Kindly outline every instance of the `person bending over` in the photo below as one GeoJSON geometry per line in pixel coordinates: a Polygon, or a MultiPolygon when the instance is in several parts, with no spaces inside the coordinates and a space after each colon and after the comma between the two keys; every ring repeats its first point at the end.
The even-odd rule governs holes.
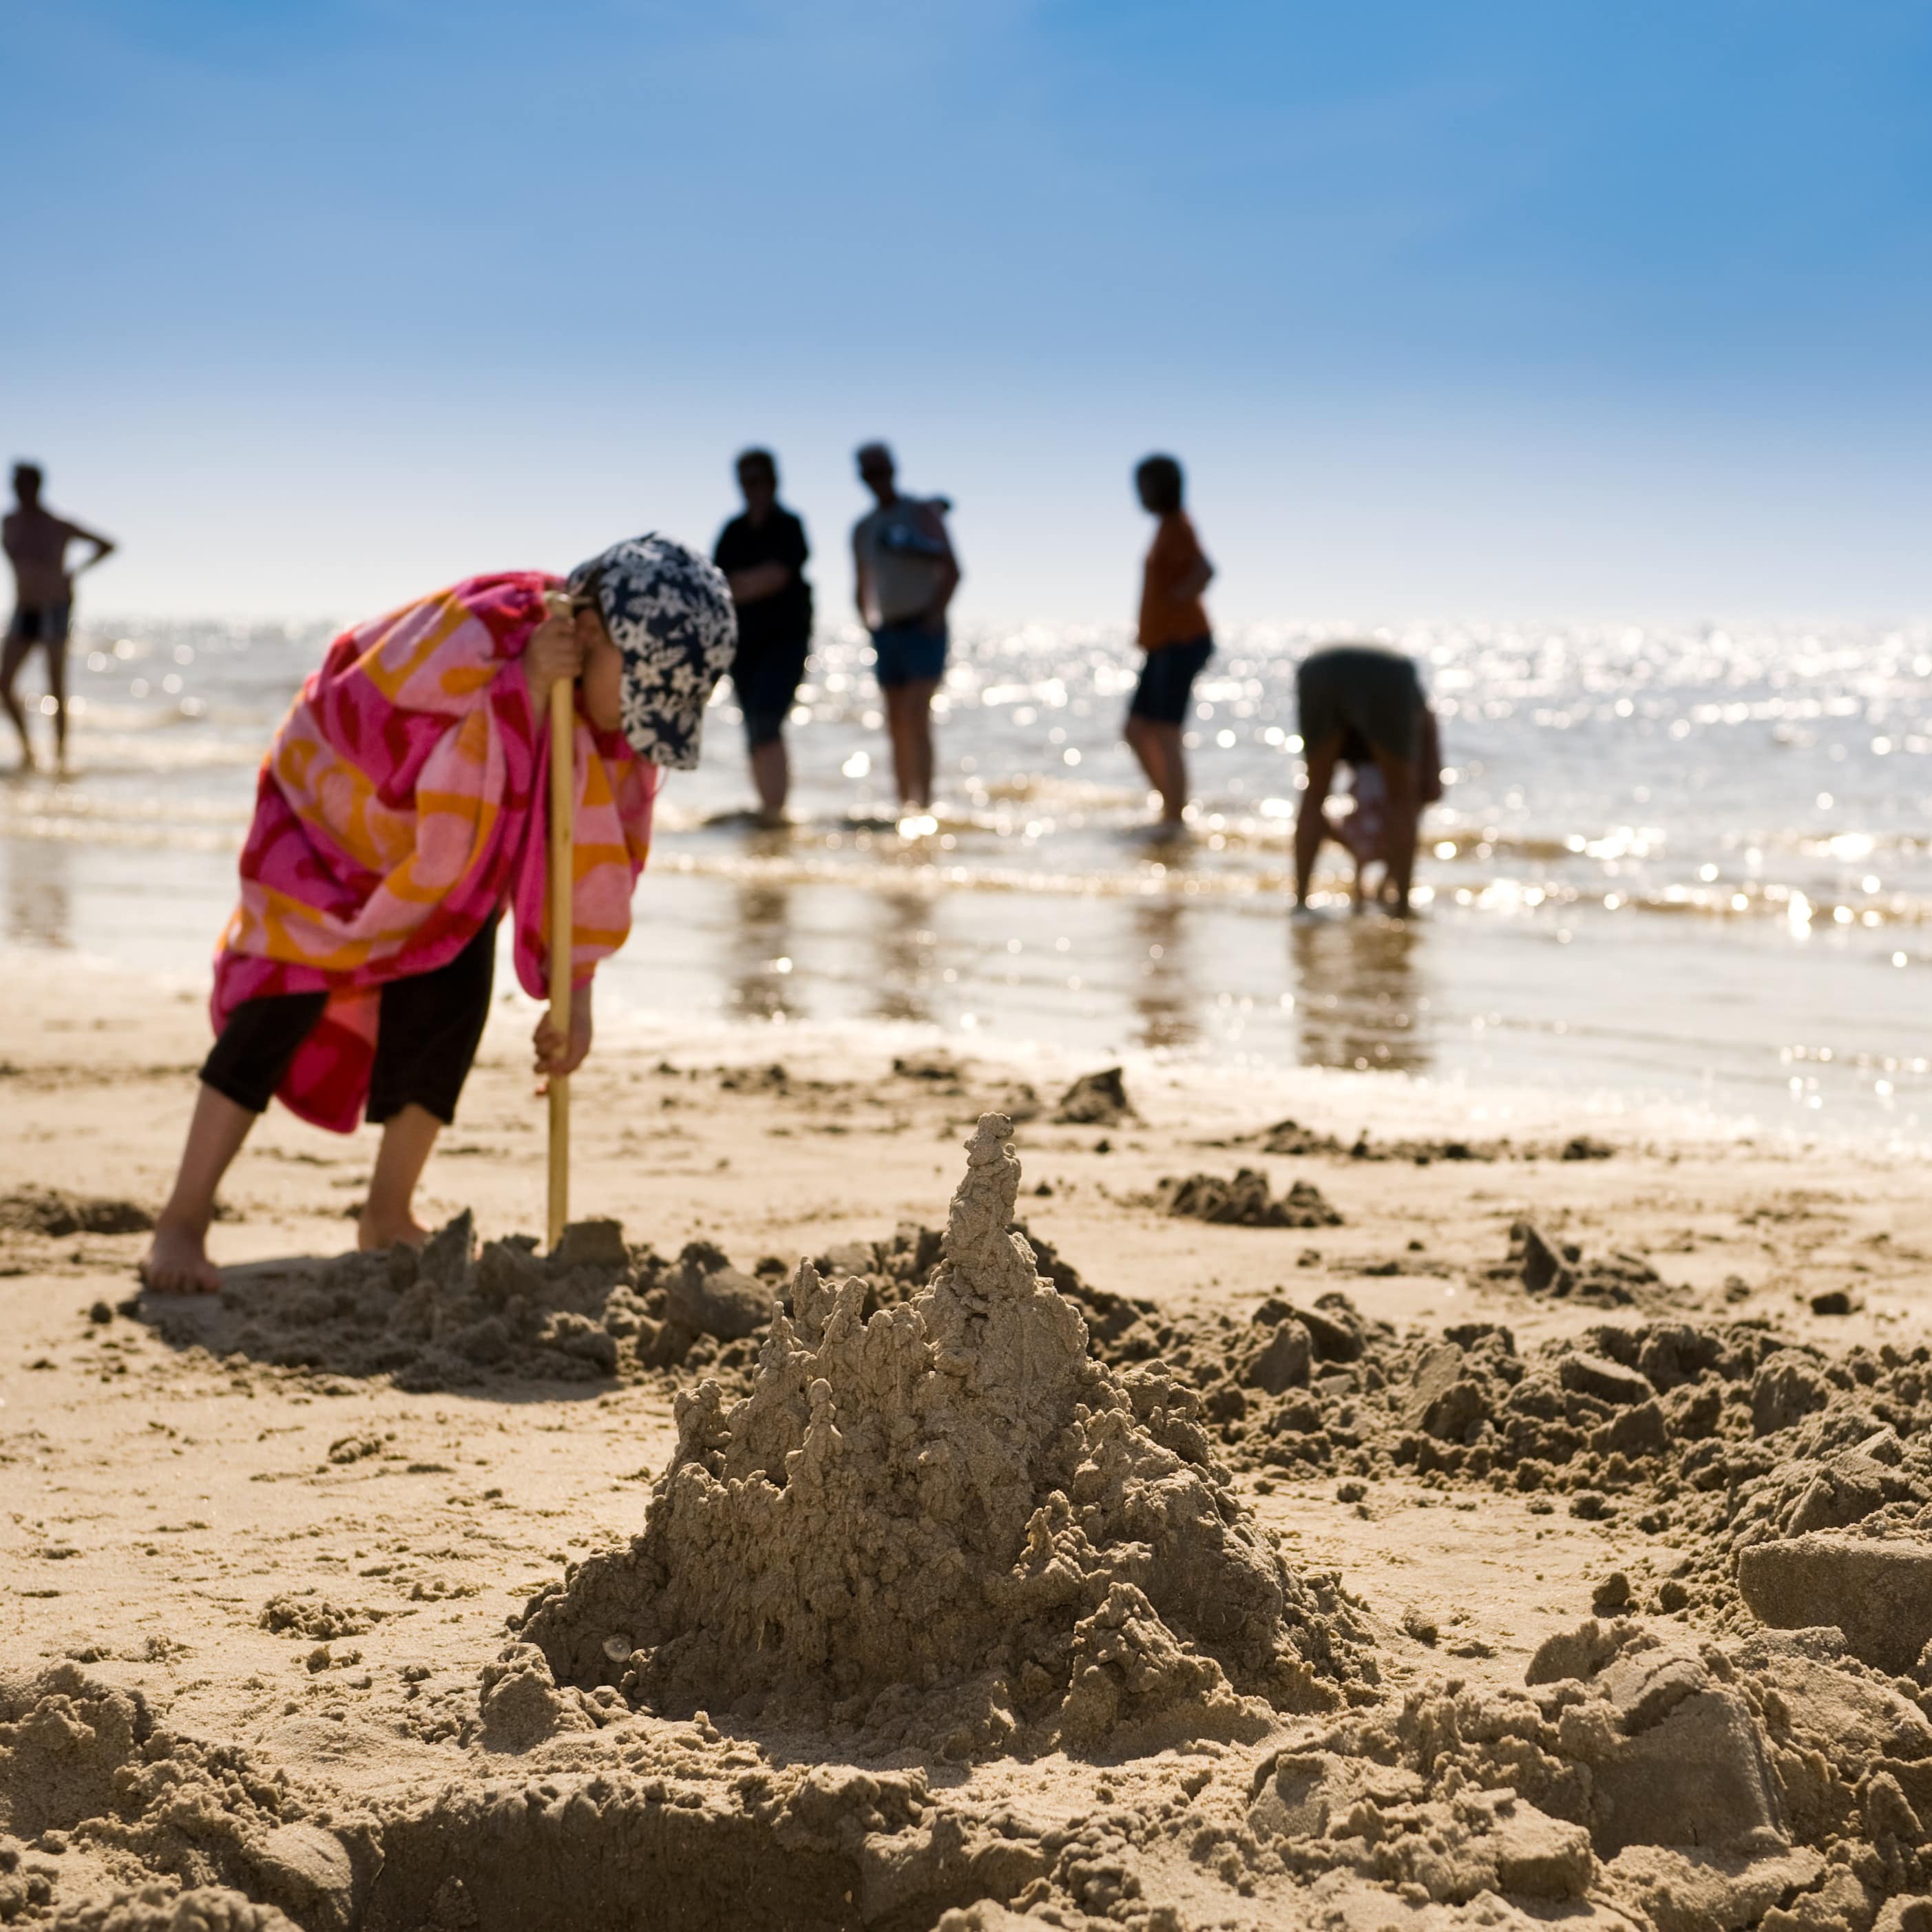
{"type": "Polygon", "coordinates": [[[944,674],[948,650],[947,610],[962,575],[945,525],[945,500],[912,499],[897,491],[894,460],[885,444],[870,442],[856,452],[859,476],[876,499],[876,507],[856,523],[853,532],[856,603],[872,638],[902,809],[922,812],[932,802],[934,758],[930,715],[932,700],[944,674]]]}
{"type": "Polygon", "coordinates": [[[117,548],[112,541],[48,511],[42,504],[43,472],[38,466],[22,462],[12,472],[17,506],[0,524],[0,536],[16,581],[16,603],[0,656],[0,703],[21,739],[22,770],[31,770],[34,761],[26,714],[15,694],[15,684],[28,657],[37,646],[46,653],[48,692],[52,700],[57,770],[66,768],[66,656],[76,578],[103,560],[117,548]],[[68,545],[78,542],[93,545],[93,554],[70,570],[65,562],[68,545]]]}
{"type": "Polygon", "coordinates": [[[1324,836],[1336,836],[1325,808],[1338,766],[1352,750],[1365,756],[1381,780],[1384,822],[1378,850],[1387,868],[1381,897],[1400,916],[1408,914],[1420,812],[1442,796],[1439,741],[1435,716],[1423,693],[1416,664],[1403,654],[1371,644],[1344,644],[1318,650],[1304,660],[1297,673],[1297,698],[1306,773],[1294,833],[1295,903],[1306,906],[1318,850],[1324,836]]]}
{"type": "Polygon", "coordinates": [[[1168,455],[1147,457],[1135,472],[1141,505],[1159,520],[1144,561],[1138,636],[1144,661],[1123,732],[1161,803],[1158,829],[1169,832],[1181,827],[1189,797],[1183,734],[1193,683],[1213,652],[1213,642],[1202,596],[1215,574],[1184,507],[1184,478],[1180,464],[1168,455]]]}
{"type": "Polygon", "coordinates": [[[218,1185],[272,1095],[315,1125],[347,1133],[362,1113],[382,1132],[357,1238],[364,1250],[422,1240],[412,1197],[437,1134],[452,1120],[488,1017],[499,918],[511,914],[518,978],[533,998],[546,998],[554,969],[573,976],[570,1037],[560,1037],[547,1014],[535,1032],[536,1067],[543,1076],[566,1075],[583,1062],[592,1041],[590,981],[597,963],[625,941],[661,772],[696,765],[703,711],[736,642],[725,580],[706,560],[666,538],[650,536],[616,544],[563,580],[535,570],[473,578],[345,632],[334,641],[271,742],[240,866],[240,901],[217,952],[211,1016],[218,1038],[206,1063],[177,1177],[140,1271],[146,1286],[163,1292],[214,1292],[220,1282],[205,1246],[218,1185]],[[574,938],[570,960],[553,963],[547,952],[547,806],[553,685],[575,679],[574,938]]]}
{"type": "Polygon", "coordinates": [[[727,578],[736,612],[738,642],[730,671],[743,718],[752,775],[764,822],[776,825],[784,821],[789,784],[788,757],[782,730],[806,669],[813,621],[812,592],[802,572],[810,552],[802,521],[778,503],[776,460],[768,451],[754,448],[742,453],[735,466],[746,511],[727,524],[716,542],[712,560],[727,578]]]}

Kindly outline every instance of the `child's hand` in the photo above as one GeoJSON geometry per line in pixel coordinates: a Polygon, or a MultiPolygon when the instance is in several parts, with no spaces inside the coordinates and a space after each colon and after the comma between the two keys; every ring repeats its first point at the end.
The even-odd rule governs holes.
{"type": "Polygon", "coordinates": [[[569,1039],[566,1042],[554,1024],[552,1010],[547,1008],[534,1032],[535,1071],[539,1077],[540,1090],[544,1090],[549,1076],[567,1076],[578,1069],[586,1058],[592,1041],[592,1022],[590,988],[586,986],[573,990],[569,1039]]]}
{"type": "Polygon", "coordinates": [[[567,614],[548,616],[533,631],[522,660],[533,706],[541,713],[547,706],[552,688],[557,680],[575,680],[583,669],[584,651],[574,623],[567,614]]]}

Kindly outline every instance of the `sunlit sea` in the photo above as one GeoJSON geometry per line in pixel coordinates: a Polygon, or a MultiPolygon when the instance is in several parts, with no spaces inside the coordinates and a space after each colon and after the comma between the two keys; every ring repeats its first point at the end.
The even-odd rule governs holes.
{"type": "MultiPolygon", "coordinates": [[[[1288,844],[1299,777],[1293,668],[1333,632],[1265,625],[1223,633],[1186,732],[1198,812],[1184,848],[1148,844],[1147,799],[1118,732],[1138,656],[1118,627],[964,626],[939,704],[940,799],[928,822],[897,824],[876,688],[862,633],[821,636],[791,728],[796,824],[773,832],[751,821],[740,716],[725,687],[707,720],[703,769],[668,782],[632,945],[600,980],[600,1002],[701,1028],[850,1030],[964,1041],[984,1052],[1174,1058],[1258,1072],[1304,1066],[1403,1076],[1441,1096],[1538,1090],[1602,1113],[1699,1121],[1725,1132],[1850,1135],[1918,1144],[1932,1122],[1926,992],[1932,984],[1932,626],[1426,626],[1372,634],[1416,656],[1442,717],[1449,789],[1426,825],[1415,921],[1350,914],[1340,871],[1324,875],[1322,916],[1289,920],[1288,844]]],[[[187,981],[206,972],[266,740],[330,628],[125,621],[80,626],[72,667],[74,776],[0,782],[0,941],[39,953],[87,955],[187,981]]]]}

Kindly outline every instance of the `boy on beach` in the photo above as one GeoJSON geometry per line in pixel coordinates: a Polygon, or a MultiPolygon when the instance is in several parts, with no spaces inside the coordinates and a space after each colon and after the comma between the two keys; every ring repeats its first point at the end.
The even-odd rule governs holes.
{"type": "Polygon", "coordinates": [[[1213,642],[1202,596],[1214,573],[1184,507],[1184,476],[1180,464],[1171,456],[1155,454],[1142,460],[1135,475],[1142,506],[1159,520],[1145,561],[1137,638],[1144,656],[1142,674],[1125,722],[1124,735],[1161,802],[1159,832],[1176,833],[1183,825],[1188,796],[1183,732],[1193,684],[1212,652],[1213,642]]]}
{"type": "Polygon", "coordinates": [[[790,767],[782,729],[806,668],[813,620],[812,592],[802,572],[810,552],[802,523],[778,502],[776,459],[765,448],[751,448],[741,453],[735,467],[746,509],[726,524],[714,548],[713,562],[727,578],[737,614],[738,642],[730,672],[742,716],[761,822],[774,826],[784,822],[790,767]]]}
{"type": "Polygon", "coordinates": [[[52,701],[57,770],[66,770],[66,656],[75,578],[103,560],[116,548],[112,541],[47,511],[42,505],[43,472],[37,465],[22,462],[12,472],[17,506],[0,524],[0,536],[15,579],[16,603],[0,657],[0,703],[21,739],[22,769],[32,770],[34,760],[26,715],[15,695],[14,686],[28,655],[38,646],[46,654],[48,691],[52,701]],[[93,545],[94,554],[70,571],[65,561],[68,547],[76,542],[93,545]]]}

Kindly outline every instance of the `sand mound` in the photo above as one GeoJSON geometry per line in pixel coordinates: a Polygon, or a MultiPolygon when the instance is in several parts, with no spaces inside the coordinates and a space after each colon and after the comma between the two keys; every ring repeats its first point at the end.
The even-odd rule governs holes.
{"type": "Polygon", "coordinates": [[[71,1932],[283,1932],[293,1918],[309,1932],[348,1932],[354,1890],[374,1864],[367,1840],[329,1831],[284,1772],[263,1772],[243,1750],[181,1739],[158,1724],[141,1695],[104,1687],[66,1663],[26,1683],[0,1683],[0,1924],[25,1917],[71,1932]],[[102,1875],[144,1874],[135,1889],[100,1887],[102,1875]],[[72,1887],[87,1894],[83,1902],[62,1897],[72,1887]]]}
{"type": "Polygon", "coordinates": [[[1114,1066],[1078,1076],[1064,1093],[1056,1106],[1052,1119],[1058,1124],[1116,1126],[1138,1115],[1126,1090],[1122,1068],[1114,1066]]]}
{"type": "Polygon", "coordinates": [[[50,1922],[53,1932],[299,1932],[294,1922],[275,1907],[257,1904],[226,1888],[198,1887],[178,1893],[164,1886],[153,1884],[134,1892],[119,1892],[108,1900],[86,1902],[57,1913],[50,1922]]]}
{"type": "Polygon", "coordinates": [[[286,1366],[361,1377],[387,1375],[404,1389],[470,1388],[503,1383],[641,1379],[675,1368],[748,1369],[756,1346],[744,1341],[770,1320],[772,1284],[740,1274],[716,1247],[693,1242],[672,1262],[646,1246],[628,1246],[616,1222],[573,1223],[554,1256],[539,1256],[532,1236],[477,1244],[472,1216],[466,1210],[437,1232],[419,1254],[408,1249],[254,1264],[225,1270],[223,1293],[206,1303],[144,1298],[137,1312],[170,1341],[286,1366]]]}
{"type": "Polygon", "coordinates": [[[640,1703],[836,1721],[866,1731],[881,1744],[935,1739],[954,1757],[1049,1746],[1125,1751],[1183,1736],[1258,1736],[1274,1708],[1319,1708],[1357,1669],[1346,1611],[1292,1574],[1210,1457],[1191,1391],[1157,1368],[1111,1373],[1090,1358],[1078,1310],[1036,1274],[1032,1250],[1008,1231],[1021,1173],[1004,1116],[987,1114],[969,1144],[968,1172],[952,1202],[934,1279],[915,1299],[863,1318],[864,1281],[825,1282],[806,1263],[764,1346],[751,1396],[730,1406],[714,1382],[679,1398],[679,1444],[638,1538],[625,1550],[591,1558],[531,1603],[522,1630],[564,1684],[616,1684],[640,1703]]]}
{"type": "Polygon", "coordinates": [[[1579,1244],[1559,1241],[1527,1220],[1518,1220],[1511,1228],[1510,1250],[1504,1262],[1488,1271],[1490,1280],[1520,1284],[1529,1292],[1606,1306],[1632,1305],[1662,1285],[1655,1270],[1640,1257],[1618,1252],[1587,1257],[1579,1244]]]}
{"type": "Polygon", "coordinates": [[[136,1203],[122,1199],[82,1196],[56,1189],[28,1188],[0,1196],[0,1230],[60,1238],[78,1234],[119,1234],[149,1232],[154,1226],[153,1214],[136,1203]]]}
{"type": "Polygon", "coordinates": [[[1276,1155],[1340,1156],[1358,1161],[1406,1162],[1426,1166],[1436,1161],[1488,1162],[1515,1160],[1573,1161],[1598,1160],[1612,1157],[1616,1150],[1594,1137],[1581,1134],[1558,1142],[1514,1142],[1508,1136],[1490,1139],[1406,1138],[1376,1141],[1364,1130],[1352,1142],[1306,1126],[1292,1118],[1285,1118],[1256,1135],[1239,1137],[1235,1143],[1257,1142],[1262,1152],[1276,1155]]]}
{"type": "Polygon", "coordinates": [[[1363,1717],[1277,1754],[1257,1772],[1248,1819],[1257,1843],[1307,1882],[1346,1874],[1456,1906],[1498,1891],[1580,1916],[1586,1900],[1666,1932],[1701,1927],[1870,1928],[1883,1899],[1922,1888],[1932,1876],[1922,1817],[1932,1814],[1932,1721],[1883,1678],[1844,1656],[1832,1632],[1726,1646],[1594,1622],[1546,1642],[1532,1664],[1523,1693],[1497,1694],[1438,1682],[1409,1696],[1398,1711],[1363,1717]]]}
{"type": "MultiPolygon", "coordinates": [[[[1189,1319],[1124,1299],[1090,1324],[1091,1347],[1104,1361],[1159,1360],[1162,1372],[1186,1378],[1216,1456],[1238,1468],[1382,1478],[1398,1472],[1555,1501],[1582,1520],[1625,1519],[1658,1540],[1646,1607],[1672,1613],[1696,1607],[1737,1628],[1756,1619],[1780,1626],[1833,1623],[1866,1661],[1892,1671],[1931,1670],[1932,1508],[1932,1348],[1886,1345],[1829,1354],[1750,1321],[1706,1326],[1672,1321],[1600,1325],[1521,1354],[1508,1326],[1476,1321],[1428,1335],[1366,1318],[1344,1294],[1330,1291],[1305,1306],[1271,1296],[1244,1324],[1224,1316],[1189,1319]]],[[[1093,1294],[1056,1256],[1072,1292],[1093,1294]]]]}
{"type": "Polygon", "coordinates": [[[1285,1196],[1274,1197],[1266,1173],[1244,1167],[1229,1179],[1204,1173],[1162,1179],[1148,1203],[1169,1216],[1196,1219],[1212,1223],[1265,1228],[1312,1228],[1341,1225],[1342,1217],[1310,1181],[1297,1178],[1285,1196]]]}

